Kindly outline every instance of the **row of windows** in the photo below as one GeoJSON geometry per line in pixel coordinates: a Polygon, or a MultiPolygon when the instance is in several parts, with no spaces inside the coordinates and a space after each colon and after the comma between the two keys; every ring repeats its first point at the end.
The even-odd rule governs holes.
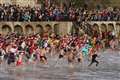
{"type": "MultiPolygon", "coordinates": [[[[38,26],[37,24],[35,28],[31,25],[26,25],[25,28],[25,33],[28,33],[29,34],[34,32],[35,31],[37,33],[42,33],[43,31],[46,32],[51,32],[52,30],[52,26],[48,24],[44,26],[46,27],[43,29],[43,25],[42,27],[39,23],[38,26]],[[34,30],[34,29],[35,29],[36,30],[34,30]]],[[[12,28],[8,25],[3,25],[2,28],[1,28],[3,33],[5,33],[12,32],[12,28]]],[[[14,26],[14,32],[23,33],[24,31],[23,32],[23,27],[21,25],[18,25],[14,26]]],[[[54,31],[56,34],[59,33],[59,25],[57,24],[55,24],[53,28],[54,28],[54,31]]]]}

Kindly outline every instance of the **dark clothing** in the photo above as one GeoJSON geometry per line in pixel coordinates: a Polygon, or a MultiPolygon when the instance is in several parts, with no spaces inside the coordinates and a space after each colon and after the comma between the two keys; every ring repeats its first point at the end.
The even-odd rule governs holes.
{"type": "Polygon", "coordinates": [[[8,57],[8,63],[7,61],[8,65],[10,65],[10,64],[15,62],[15,54],[14,53],[10,53],[8,57]]]}
{"type": "Polygon", "coordinates": [[[45,56],[40,56],[40,60],[44,60],[43,59],[47,60],[47,57],[45,56]]]}
{"type": "Polygon", "coordinates": [[[82,59],[78,58],[78,62],[82,61],[80,60],[82,59]]]}
{"type": "Polygon", "coordinates": [[[92,55],[92,61],[94,61],[98,55],[97,54],[93,54],[95,55],[92,55]]]}
{"type": "Polygon", "coordinates": [[[0,56],[3,56],[1,49],[0,51],[0,56]]]}
{"type": "Polygon", "coordinates": [[[59,57],[60,59],[63,58],[63,55],[60,54],[59,57]]]}
{"type": "Polygon", "coordinates": [[[8,54],[5,54],[4,57],[5,60],[9,59],[8,58],[8,54]]]}
{"type": "Polygon", "coordinates": [[[99,63],[96,59],[96,57],[99,55],[95,54],[93,55],[92,56],[92,60],[90,64],[87,66],[91,66],[93,63],[97,63],[96,64],[97,67],[99,63]]]}

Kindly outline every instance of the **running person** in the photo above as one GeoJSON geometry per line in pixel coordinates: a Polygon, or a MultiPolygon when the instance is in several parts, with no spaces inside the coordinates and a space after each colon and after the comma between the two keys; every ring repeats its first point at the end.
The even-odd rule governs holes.
{"type": "Polygon", "coordinates": [[[11,47],[8,57],[8,61],[7,62],[9,66],[11,63],[15,63],[16,58],[16,54],[17,50],[15,46],[14,46],[12,47],[11,47]]]}
{"type": "Polygon", "coordinates": [[[70,67],[73,67],[74,59],[75,61],[74,51],[73,50],[69,50],[68,53],[67,60],[68,58],[68,64],[70,64],[70,67]]]}
{"type": "Polygon", "coordinates": [[[93,63],[97,63],[96,64],[97,67],[99,63],[96,59],[98,56],[95,52],[92,56],[92,58],[91,63],[87,66],[91,66],[93,63]]]}
{"type": "Polygon", "coordinates": [[[4,58],[5,52],[1,47],[0,52],[0,64],[1,64],[4,58]]]}
{"type": "Polygon", "coordinates": [[[59,55],[59,59],[60,59],[64,57],[64,53],[65,53],[63,49],[62,48],[59,55]]]}
{"type": "Polygon", "coordinates": [[[45,56],[46,54],[46,49],[44,48],[41,49],[40,57],[40,61],[45,64],[47,64],[47,57],[45,56]]]}
{"type": "Polygon", "coordinates": [[[18,57],[18,61],[17,59],[16,65],[19,66],[23,64],[23,58],[24,52],[19,52],[18,57]]]}
{"type": "Polygon", "coordinates": [[[83,61],[83,54],[80,52],[79,52],[77,61],[82,63],[83,61]]]}

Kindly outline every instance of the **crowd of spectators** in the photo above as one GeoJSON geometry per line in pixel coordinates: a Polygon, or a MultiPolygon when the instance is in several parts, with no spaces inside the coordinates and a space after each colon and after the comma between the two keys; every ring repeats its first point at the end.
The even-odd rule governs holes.
{"type": "Polygon", "coordinates": [[[110,7],[97,9],[89,9],[85,8],[87,9],[80,7],[81,8],[76,8],[72,6],[66,7],[68,6],[61,6],[53,4],[48,7],[41,7],[43,8],[37,7],[29,7],[31,6],[24,7],[17,5],[10,5],[0,4],[0,21],[79,21],[77,22],[86,21],[120,21],[120,9],[118,8],[114,8],[110,7]]]}

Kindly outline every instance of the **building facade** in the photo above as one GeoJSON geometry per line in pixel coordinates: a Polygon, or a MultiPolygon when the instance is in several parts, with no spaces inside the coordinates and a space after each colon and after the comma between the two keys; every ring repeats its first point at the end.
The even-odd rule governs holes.
{"type": "MultiPolygon", "coordinates": [[[[27,34],[35,33],[33,34],[40,33],[49,32],[47,33],[55,32],[57,34],[64,35],[70,33],[68,34],[74,33],[73,30],[74,32],[73,28],[74,30],[74,24],[71,22],[0,22],[1,26],[0,24],[0,34],[6,35],[7,34],[13,32],[21,33],[26,35],[27,34]]],[[[119,36],[120,38],[120,22],[113,22],[115,21],[111,22],[112,21],[108,22],[103,22],[105,21],[98,22],[100,21],[96,22],[92,21],[94,22],[86,22],[90,25],[92,26],[87,26],[88,30],[87,28],[88,31],[86,32],[90,32],[89,28],[91,27],[96,29],[98,33],[113,31],[111,32],[115,31],[114,32],[117,37],[119,36]]],[[[76,31],[80,32],[81,31],[81,27],[79,27],[79,30],[76,31]]]]}
{"type": "Polygon", "coordinates": [[[45,33],[45,32],[49,33],[53,32],[57,34],[63,35],[69,33],[70,33],[72,25],[73,25],[72,22],[0,22],[1,26],[0,24],[0,34],[1,34],[5,35],[9,33],[14,32],[25,34],[25,35],[35,33],[33,34],[40,33],[45,33]]]}
{"type": "Polygon", "coordinates": [[[26,6],[30,5],[31,6],[35,6],[36,5],[38,1],[36,0],[0,0],[0,3],[3,4],[14,4],[22,6],[26,6]]]}

